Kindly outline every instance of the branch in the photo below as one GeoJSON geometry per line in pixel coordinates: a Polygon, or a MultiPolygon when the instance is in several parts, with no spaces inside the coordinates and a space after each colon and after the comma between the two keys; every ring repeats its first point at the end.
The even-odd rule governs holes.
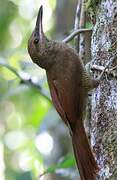
{"type": "MultiPolygon", "coordinates": [[[[74,29],[75,31],[79,29],[80,16],[81,12],[81,0],[78,0],[77,5],[76,11],[75,20],[74,29]]],[[[78,53],[79,53],[79,35],[77,35],[74,39],[75,47],[78,53]]]]}
{"type": "Polygon", "coordinates": [[[62,40],[62,42],[67,43],[72,40],[75,36],[81,33],[87,32],[91,32],[92,30],[93,29],[89,29],[81,28],[83,29],[79,29],[72,32],[69,36],[62,40]]]}
{"type": "Polygon", "coordinates": [[[114,68],[109,69],[105,69],[105,67],[104,66],[92,65],[91,70],[93,71],[94,70],[101,71],[101,75],[99,76],[103,77],[101,76],[105,73],[104,72],[108,74],[109,75],[113,76],[113,77],[117,78],[117,74],[115,73],[114,72],[115,69],[117,69],[117,66],[112,67],[114,68]]]}
{"type": "MultiPolygon", "coordinates": [[[[117,56],[117,52],[115,52],[111,58],[108,58],[108,61],[105,66],[103,71],[101,73],[99,77],[99,81],[101,79],[108,68],[110,64],[112,64],[115,59],[117,56]]],[[[116,67],[116,66],[115,65],[115,67],[116,67]]],[[[112,70],[111,71],[112,73],[112,70]]],[[[109,71],[108,70],[108,72],[109,72],[109,71]]]]}
{"type": "Polygon", "coordinates": [[[75,20],[74,26],[74,30],[80,29],[79,28],[80,17],[81,9],[81,0],[78,0],[76,11],[75,20]]]}
{"type": "MultiPolygon", "coordinates": [[[[79,56],[82,61],[84,61],[85,57],[85,35],[82,33],[81,32],[79,39],[79,56]]],[[[81,10],[80,14],[80,18],[79,27],[80,29],[85,27],[86,16],[85,9],[84,0],[82,0],[81,10]]]]}
{"type": "MultiPolygon", "coordinates": [[[[91,68],[91,70],[95,70],[103,72],[102,71],[104,70],[104,66],[94,65],[92,65],[91,68]]],[[[107,70],[104,71],[107,72],[107,70]]]]}
{"type": "Polygon", "coordinates": [[[0,65],[8,69],[16,75],[21,81],[23,83],[29,86],[31,86],[37,89],[38,89],[39,93],[51,103],[51,102],[50,98],[46,95],[44,93],[41,86],[37,83],[35,82],[34,81],[30,74],[27,73],[22,71],[19,72],[14,68],[8,64],[3,61],[0,60],[0,65]]]}

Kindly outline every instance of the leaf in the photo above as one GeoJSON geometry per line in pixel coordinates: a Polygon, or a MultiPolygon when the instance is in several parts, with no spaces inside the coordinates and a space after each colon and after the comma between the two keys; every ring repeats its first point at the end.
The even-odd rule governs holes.
{"type": "Polygon", "coordinates": [[[18,77],[20,77],[19,74],[16,69],[5,62],[6,61],[0,58],[0,65],[6,68],[12,72],[18,77]]]}
{"type": "Polygon", "coordinates": [[[49,0],[49,3],[52,9],[55,9],[56,5],[56,1],[54,0],[49,0]]]}
{"type": "Polygon", "coordinates": [[[0,1],[0,50],[4,50],[7,46],[9,50],[9,47],[10,49],[9,43],[11,39],[10,33],[9,29],[10,29],[9,27],[11,23],[14,19],[17,14],[17,10],[18,10],[17,6],[12,2],[9,0],[3,0],[5,1],[0,1]]]}
{"type": "Polygon", "coordinates": [[[61,160],[63,161],[61,161],[56,165],[54,165],[46,169],[43,174],[40,175],[40,177],[44,175],[49,173],[53,173],[57,171],[56,170],[62,169],[73,168],[75,165],[75,160],[72,155],[68,154],[70,155],[68,155],[61,160]]]}

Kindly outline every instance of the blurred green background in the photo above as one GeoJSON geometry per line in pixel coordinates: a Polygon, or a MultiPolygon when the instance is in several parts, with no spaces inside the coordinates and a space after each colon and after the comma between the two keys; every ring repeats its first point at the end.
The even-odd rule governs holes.
{"type": "Polygon", "coordinates": [[[34,27],[36,18],[40,5],[43,5],[44,9],[44,16],[43,20],[44,30],[46,34],[49,38],[60,40],[67,36],[74,26],[75,9],[76,9],[77,0],[9,0],[0,0],[0,180],[34,180],[38,179],[45,180],[70,180],[68,179],[77,180],[77,175],[71,145],[68,129],[64,125],[53,107],[51,102],[45,74],[45,71],[33,64],[27,52],[27,42],[34,27]],[[39,177],[42,173],[46,174],[40,178],[39,177]]]}

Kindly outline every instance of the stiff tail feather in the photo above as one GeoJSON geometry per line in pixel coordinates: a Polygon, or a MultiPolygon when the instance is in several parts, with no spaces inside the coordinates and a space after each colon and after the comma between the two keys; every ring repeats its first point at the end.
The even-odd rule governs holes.
{"type": "Polygon", "coordinates": [[[76,121],[78,122],[74,129],[72,129],[72,141],[75,157],[78,169],[79,169],[80,177],[81,175],[81,180],[96,180],[96,175],[99,170],[98,166],[95,160],[90,147],[85,131],[83,124],[83,121],[79,120],[81,121],[76,121]]]}

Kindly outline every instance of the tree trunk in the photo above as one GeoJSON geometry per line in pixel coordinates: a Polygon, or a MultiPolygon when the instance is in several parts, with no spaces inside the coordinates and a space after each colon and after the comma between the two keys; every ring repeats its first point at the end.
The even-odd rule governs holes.
{"type": "MultiPolygon", "coordinates": [[[[101,81],[99,87],[93,92],[91,105],[92,103],[91,112],[91,129],[90,127],[91,143],[98,163],[100,168],[99,174],[97,178],[99,180],[107,180],[105,179],[113,180],[111,179],[117,180],[117,80],[116,78],[105,73],[104,77],[101,81]]],[[[96,65],[103,66],[109,61],[114,61],[109,65],[109,69],[117,65],[117,0],[102,0],[100,6],[99,4],[98,10],[96,16],[96,22],[93,33],[92,38],[92,64],[96,65]]],[[[94,70],[94,76],[95,78],[99,76],[100,72],[98,70],[94,70]]]]}

